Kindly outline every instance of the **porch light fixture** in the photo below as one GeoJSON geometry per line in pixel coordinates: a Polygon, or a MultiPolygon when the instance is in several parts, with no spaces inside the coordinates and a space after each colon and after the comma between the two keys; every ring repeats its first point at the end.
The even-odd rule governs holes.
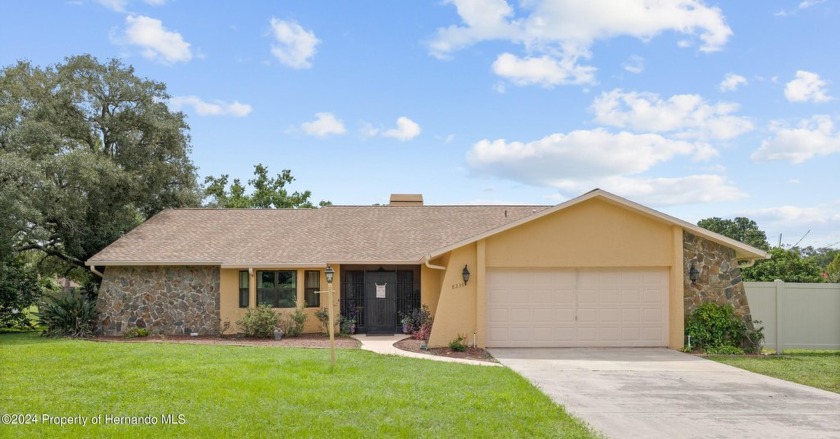
{"type": "Polygon", "coordinates": [[[465,265],[462,272],[463,281],[465,286],[468,282],[470,277],[470,273],[468,269],[467,265],[465,265]]]}
{"type": "Polygon", "coordinates": [[[699,273],[699,271],[694,264],[692,264],[689,270],[689,278],[692,284],[695,284],[699,278],[700,271],[699,273]]]}
{"type": "Polygon", "coordinates": [[[325,274],[326,280],[328,284],[332,284],[334,277],[334,269],[330,266],[328,265],[325,271],[325,274]]]}
{"type": "Polygon", "coordinates": [[[331,371],[334,367],[335,363],[335,344],[334,340],[335,324],[333,306],[333,288],[334,270],[329,264],[325,270],[325,275],[328,286],[328,314],[329,332],[331,357],[331,371]]]}

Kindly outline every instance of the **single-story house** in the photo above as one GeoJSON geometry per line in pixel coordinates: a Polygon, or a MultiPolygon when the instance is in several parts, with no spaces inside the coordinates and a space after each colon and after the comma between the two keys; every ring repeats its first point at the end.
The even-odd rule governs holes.
{"type": "Polygon", "coordinates": [[[314,312],[327,304],[325,268],[334,268],[334,304],[342,315],[355,317],[358,331],[370,334],[399,332],[399,312],[427,305],[435,319],[428,345],[441,347],[460,334],[481,347],[653,346],[684,347],[684,318],[703,300],[732,304],[743,318],[751,319],[739,269],[767,257],[768,253],[598,189],[555,206],[424,206],[421,195],[393,195],[387,206],[333,206],[316,209],[173,209],[160,212],[89,259],[86,264],[103,277],[98,300],[100,333],[116,336],[135,326],[166,334],[228,334],[241,332],[236,323],[248,309],[264,303],[283,311],[305,301],[309,317],[305,331],[320,331],[314,312]]]}

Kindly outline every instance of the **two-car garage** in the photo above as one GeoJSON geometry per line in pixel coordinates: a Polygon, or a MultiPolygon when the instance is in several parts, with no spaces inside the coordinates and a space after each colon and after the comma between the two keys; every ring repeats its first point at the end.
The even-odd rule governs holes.
{"type": "Polygon", "coordinates": [[[487,347],[563,347],[668,346],[668,268],[572,268],[568,269],[487,269],[487,347]]]}

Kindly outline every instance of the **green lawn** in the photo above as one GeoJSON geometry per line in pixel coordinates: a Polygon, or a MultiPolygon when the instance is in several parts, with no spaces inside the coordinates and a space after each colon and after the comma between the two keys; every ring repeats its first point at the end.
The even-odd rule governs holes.
{"type": "Polygon", "coordinates": [[[77,436],[158,437],[167,436],[236,437],[594,437],[589,430],[518,375],[505,368],[464,365],[380,355],[354,349],[338,350],[336,370],[329,371],[329,350],[146,343],[100,343],[77,340],[42,339],[35,333],[0,334],[0,414],[34,414],[40,422],[44,413],[51,416],[79,416],[101,419],[99,426],[0,425],[0,436],[31,437],[77,436]],[[150,416],[158,421],[157,425],[103,425],[109,416],[150,416]],[[161,415],[170,415],[187,421],[181,425],[161,425],[161,415]]]}
{"type": "Polygon", "coordinates": [[[784,355],[750,356],[711,356],[707,358],[754,372],[834,392],[840,393],[840,351],[806,351],[786,350],[784,355]]]}

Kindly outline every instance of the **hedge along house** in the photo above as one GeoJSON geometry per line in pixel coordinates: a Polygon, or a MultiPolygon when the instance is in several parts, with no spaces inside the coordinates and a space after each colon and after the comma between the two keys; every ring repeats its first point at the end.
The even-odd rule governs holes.
{"type": "MultiPolygon", "coordinates": [[[[342,315],[355,317],[358,331],[370,334],[399,332],[398,313],[426,304],[436,318],[428,345],[440,347],[460,334],[482,347],[525,346],[654,346],[683,347],[684,317],[705,300],[731,304],[747,321],[751,319],[739,267],[767,257],[767,253],[598,189],[556,206],[424,206],[420,196],[393,196],[389,206],[336,206],[317,209],[182,209],[162,211],[87,261],[93,271],[104,270],[98,301],[101,333],[115,336],[135,326],[166,334],[239,332],[236,321],[259,302],[269,304],[282,312],[305,300],[309,314],[326,305],[324,269],[329,265],[335,269],[335,303],[342,315]]],[[[309,318],[305,331],[319,331],[319,321],[309,318]]]]}

